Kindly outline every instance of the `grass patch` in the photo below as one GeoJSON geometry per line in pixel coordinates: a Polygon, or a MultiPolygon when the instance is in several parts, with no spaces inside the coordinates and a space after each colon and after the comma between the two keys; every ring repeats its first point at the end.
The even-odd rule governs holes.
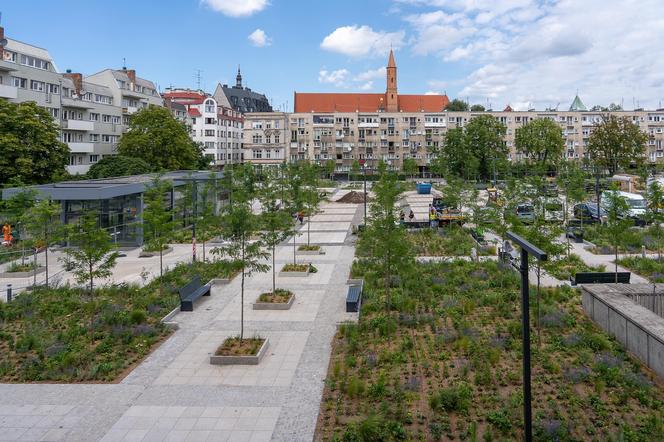
{"type": "Polygon", "coordinates": [[[280,271],[285,272],[303,272],[316,273],[317,269],[311,264],[295,264],[289,263],[291,264],[285,264],[280,271]]]}
{"type": "Polygon", "coordinates": [[[284,289],[276,289],[274,293],[272,292],[263,293],[258,297],[258,302],[271,303],[287,303],[293,295],[291,291],[284,289]]]}
{"type": "Polygon", "coordinates": [[[180,264],[164,275],[161,295],[158,279],[143,288],[133,285],[122,284],[95,289],[92,301],[86,290],[71,287],[51,288],[38,288],[34,291],[21,293],[9,304],[0,303],[0,382],[114,382],[149,353],[154,346],[170,335],[171,330],[162,324],[159,320],[179,304],[178,288],[189,282],[194,275],[199,275],[203,281],[214,278],[230,276],[235,270],[224,262],[206,263],[198,262],[194,264],[180,264]],[[90,326],[91,318],[95,328],[91,331],[90,326]]]}
{"type": "Polygon", "coordinates": [[[562,281],[567,280],[572,276],[580,272],[604,272],[606,267],[602,265],[596,266],[588,266],[581,258],[574,254],[570,254],[569,256],[562,256],[561,258],[543,262],[542,264],[542,268],[554,277],[562,281]]]}
{"type": "Polygon", "coordinates": [[[320,251],[321,247],[320,245],[310,245],[302,244],[304,245],[300,245],[298,248],[299,251],[320,251]]]}
{"type": "MultiPolygon", "coordinates": [[[[632,227],[625,230],[621,236],[621,243],[618,248],[619,253],[640,253],[644,244],[648,252],[656,252],[657,243],[655,230],[652,226],[646,228],[632,227]]],[[[611,238],[605,226],[598,224],[584,225],[584,239],[594,244],[595,248],[591,249],[592,252],[598,254],[614,254],[614,248],[611,242],[611,238]]]]}
{"type": "MultiPolygon", "coordinates": [[[[480,255],[491,253],[490,247],[486,252],[481,252],[480,247],[467,230],[458,226],[452,225],[439,230],[429,229],[424,229],[413,232],[408,232],[408,237],[412,242],[416,255],[421,256],[470,256],[472,248],[475,248],[480,255]]],[[[493,251],[495,255],[495,247],[493,251]]]]}
{"type": "Polygon", "coordinates": [[[19,262],[14,262],[8,265],[6,272],[10,273],[23,272],[30,272],[42,267],[33,261],[27,261],[23,263],[19,262]]]}
{"type": "Polygon", "coordinates": [[[215,356],[252,356],[256,355],[265,341],[265,339],[256,337],[250,338],[246,338],[241,340],[239,336],[227,338],[215,351],[215,356]]]}
{"type": "Polygon", "coordinates": [[[633,272],[650,280],[651,282],[660,283],[664,282],[664,259],[635,257],[625,257],[618,260],[617,263],[633,272]]]}

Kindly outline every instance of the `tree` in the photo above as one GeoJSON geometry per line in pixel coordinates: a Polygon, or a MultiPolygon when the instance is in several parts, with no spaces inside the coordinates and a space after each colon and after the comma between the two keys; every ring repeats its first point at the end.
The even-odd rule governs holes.
{"type": "Polygon", "coordinates": [[[92,333],[94,326],[95,309],[94,302],[94,280],[111,276],[119,254],[114,249],[110,234],[98,225],[99,213],[92,211],[86,211],[82,216],[78,225],[70,225],[68,236],[71,246],[65,249],[66,262],[72,269],[75,281],[80,284],[89,283],[89,295],[92,313],[91,312],[90,328],[92,333]]]}
{"type": "Polygon", "coordinates": [[[142,213],[144,241],[148,250],[152,250],[159,251],[160,263],[160,278],[163,278],[163,250],[167,247],[176,223],[173,219],[172,211],[168,209],[165,200],[166,194],[172,190],[172,183],[157,176],[153,180],[151,184],[144,193],[144,199],[145,207],[142,213]]]}
{"type": "MultiPolygon", "coordinates": [[[[297,214],[304,210],[304,193],[302,168],[300,164],[294,163],[289,163],[286,170],[287,186],[286,205],[290,214],[297,214]]],[[[296,264],[296,248],[297,230],[293,229],[293,264],[296,264]]]]}
{"type": "Polygon", "coordinates": [[[403,161],[402,168],[402,172],[412,178],[413,176],[419,172],[419,168],[417,163],[415,159],[411,158],[404,158],[403,161]]]}
{"type": "Polygon", "coordinates": [[[406,231],[399,221],[399,210],[396,205],[397,201],[402,190],[395,174],[388,172],[382,172],[379,181],[372,187],[375,197],[370,207],[371,216],[368,223],[368,228],[361,238],[366,242],[370,264],[374,265],[384,281],[387,310],[391,309],[390,288],[393,278],[410,267],[413,262],[413,254],[410,242],[406,236],[406,231]]]}
{"type": "Polygon", "coordinates": [[[49,282],[48,249],[52,245],[57,243],[63,239],[64,235],[64,231],[59,216],[61,212],[61,205],[46,199],[42,199],[23,213],[22,219],[22,223],[30,238],[31,245],[36,249],[44,247],[45,255],[45,284],[48,288],[49,282]]]}
{"type": "Polygon", "coordinates": [[[87,173],[87,177],[93,179],[144,174],[151,171],[150,165],[142,159],[120,155],[109,155],[103,157],[101,160],[91,166],[87,173]]]}
{"type": "Polygon", "coordinates": [[[611,175],[615,174],[619,168],[627,168],[633,163],[640,163],[644,160],[645,147],[648,137],[640,128],[627,117],[618,117],[614,115],[604,115],[601,122],[589,136],[588,153],[595,166],[602,170],[608,170],[611,175]]]}
{"type": "Polygon", "coordinates": [[[213,171],[209,176],[206,182],[201,196],[201,200],[197,202],[198,210],[196,222],[196,228],[197,240],[200,239],[202,243],[203,261],[206,261],[206,244],[214,235],[218,233],[220,224],[217,207],[217,203],[219,192],[219,182],[215,173],[213,171]]]}
{"type": "Polygon", "coordinates": [[[631,222],[626,216],[629,210],[629,206],[625,199],[619,195],[617,186],[614,184],[609,192],[606,192],[606,198],[603,207],[606,212],[606,220],[604,227],[610,242],[614,249],[615,259],[615,283],[618,283],[618,247],[622,244],[624,231],[629,228],[631,222]]]}
{"type": "Polygon", "coordinates": [[[186,125],[174,118],[168,109],[156,106],[149,106],[132,115],[127,132],[122,135],[118,144],[118,153],[126,156],[139,158],[148,163],[153,170],[184,170],[195,169],[207,161],[202,159],[202,149],[200,145],[191,140],[186,125]]]}
{"type": "Polygon", "coordinates": [[[530,159],[534,160],[539,171],[546,172],[550,169],[558,165],[562,159],[565,144],[560,127],[556,122],[547,118],[532,120],[520,128],[516,130],[515,141],[516,148],[522,152],[530,159]]]}
{"type": "Polygon", "coordinates": [[[324,164],[324,168],[325,172],[329,179],[332,179],[335,169],[336,166],[335,161],[330,159],[331,160],[327,160],[324,164]]]}
{"type": "Polygon", "coordinates": [[[477,163],[477,173],[481,179],[488,179],[492,176],[495,176],[495,172],[505,167],[509,150],[504,141],[504,137],[506,132],[506,127],[496,118],[490,115],[481,115],[472,119],[465,128],[464,142],[464,146],[467,150],[466,156],[472,156],[477,163]]]}
{"type": "Polygon", "coordinates": [[[59,128],[56,122],[47,110],[33,102],[13,103],[0,99],[0,183],[40,184],[56,181],[66,174],[65,166],[68,164],[70,151],[67,145],[59,141],[59,128]]]}
{"type": "MultiPolygon", "coordinates": [[[[569,226],[568,217],[570,203],[574,205],[583,201],[586,197],[585,184],[585,174],[576,161],[563,161],[561,165],[558,177],[558,184],[562,187],[565,196],[564,215],[564,224],[569,226]]],[[[567,254],[569,259],[571,248],[569,240],[569,235],[566,235],[567,243],[567,254]]],[[[581,227],[583,227],[583,218],[581,218],[581,227]]]]}
{"type": "Polygon", "coordinates": [[[283,203],[280,199],[281,185],[279,176],[276,171],[270,170],[267,175],[259,197],[262,206],[261,223],[261,239],[266,246],[271,250],[272,260],[272,293],[276,293],[276,281],[275,250],[277,245],[288,238],[292,234],[293,227],[292,220],[283,203]]]}
{"type": "Polygon", "coordinates": [[[475,112],[482,112],[486,110],[484,106],[480,104],[475,104],[470,107],[470,111],[475,112]]]}
{"type": "Polygon", "coordinates": [[[468,111],[469,107],[467,103],[462,100],[458,99],[454,99],[448,103],[444,110],[449,111],[468,111]]]}
{"type": "Polygon", "coordinates": [[[213,249],[211,253],[229,257],[233,265],[241,271],[241,292],[240,341],[244,336],[244,298],[245,278],[250,276],[255,272],[265,272],[270,268],[260,261],[270,256],[264,250],[264,245],[262,241],[250,241],[251,236],[259,230],[260,226],[259,216],[252,212],[252,203],[255,196],[254,185],[254,174],[251,164],[244,164],[236,167],[231,170],[230,184],[233,195],[233,202],[223,208],[221,218],[221,236],[226,241],[225,245],[213,249]]]}
{"type": "Polygon", "coordinates": [[[301,169],[303,177],[303,206],[307,215],[307,246],[310,246],[310,235],[311,217],[318,209],[321,199],[318,189],[318,176],[317,169],[312,165],[305,163],[301,164],[301,169]]]}
{"type": "Polygon", "coordinates": [[[352,162],[351,167],[351,179],[357,179],[357,176],[360,174],[361,170],[361,166],[358,160],[356,159],[355,158],[352,162]]]}
{"type": "Polygon", "coordinates": [[[432,169],[438,174],[442,176],[452,176],[461,177],[466,179],[476,176],[478,165],[477,159],[468,152],[465,147],[465,140],[463,128],[452,128],[447,131],[443,145],[436,151],[436,155],[432,163],[432,169]]]}
{"type": "Polygon", "coordinates": [[[648,205],[646,220],[652,224],[652,228],[655,238],[655,243],[658,255],[658,260],[661,260],[661,252],[663,239],[662,236],[662,222],[664,222],[664,191],[658,181],[652,181],[648,187],[646,193],[646,197],[648,205]]]}
{"type": "Polygon", "coordinates": [[[590,110],[594,112],[613,112],[622,111],[623,109],[621,105],[613,103],[611,103],[608,107],[597,105],[593,106],[590,110]]]}

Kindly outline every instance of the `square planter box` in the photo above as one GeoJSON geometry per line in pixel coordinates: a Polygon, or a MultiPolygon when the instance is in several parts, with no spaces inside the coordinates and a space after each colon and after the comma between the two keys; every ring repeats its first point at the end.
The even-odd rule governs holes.
{"type": "MultiPolygon", "coordinates": [[[[159,251],[153,252],[140,251],[139,254],[139,258],[154,257],[158,257],[159,255],[159,251]]],[[[163,256],[173,252],[173,248],[170,246],[163,250],[162,255],[163,256]]]]}
{"type": "Polygon", "coordinates": [[[310,274],[310,270],[309,269],[305,272],[301,272],[291,271],[288,272],[280,271],[278,275],[280,277],[306,277],[310,274]]]}
{"type": "Polygon", "coordinates": [[[230,283],[231,281],[231,279],[227,278],[214,278],[209,281],[210,286],[211,285],[226,285],[230,283]]]}
{"type": "Polygon", "coordinates": [[[318,250],[296,250],[296,254],[299,255],[324,255],[325,253],[324,249],[322,247],[318,250]]]}
{"type": "MultiPolygon", "coordinates": [[[[3,278],[23,278],[32,277],[35,273],[34,269],[26,272],[8,272],[0,273],[0,277],[3,278]]],[[[36,274],[38,275],[42,273],[45,273],[46,269],[44,266],[41,266],[36,269],[36,274]]]]}
{"type": "Polygon", "coordinates": [[[210,356],[210,364],[215,365],[258,365],[264,356],[268,347],[269,341],[266,337],[263,343],[256,355],[236,356],[218,356],[214,354],[210,356]]]}
{"type": "Polygon", "coordinates": [[[293,294],[286,303],[262,302],[257,300],[253,305],[253,310],[289,310],[294,303],[295,295],[293,294]]]}

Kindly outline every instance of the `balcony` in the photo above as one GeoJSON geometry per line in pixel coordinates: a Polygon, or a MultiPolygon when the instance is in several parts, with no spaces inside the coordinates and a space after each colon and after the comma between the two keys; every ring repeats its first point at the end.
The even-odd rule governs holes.
{"type": "Polygon", "coordinates": [[[358,125],[359,128],[377,128],[379,127],[379,123],[369,122],[362,122],[358,123],[358,125]]]}
{"type": "Polygon", "coordinates": [[[65,166],[69,174],[76,175],[83,174],[87,173],[90,168],[91,164],[86,164],[88,165],[71,165],[65,166]]]}
{"type": "Polygon", "coordinates": [[[136,113],[138,110],[138,108],[133,106],[129,106],[127,107],[123,107],[122,109],[123,113],[127,114],[131,114],[129,115],[136,113]]]}
{"type": "Polygon", "coordinates": [[[80,131],[94,131],[94,122],[90,121],[74,120],[62,120],[62,128],[64,129],[80,131]]]}
{"type": "Polygon", "coordinates": [[[446,127],[446,123],[444,122],[426,122],[425,120],[424,126],[428,128],[442,128],[446,127]]]}
{"type": "Polygon", "coordinates": [[[13,86],[0,84],[0,98],[12,99],[16,99],[17,98],[17,94],[18,88],[13,86]]]}
{"type": "Polygon", "coordinates": [[[94,144],[89,142],[69,142],[71,143],[67,143],[71,153],[92,153],[94,150],[94,144]]]}

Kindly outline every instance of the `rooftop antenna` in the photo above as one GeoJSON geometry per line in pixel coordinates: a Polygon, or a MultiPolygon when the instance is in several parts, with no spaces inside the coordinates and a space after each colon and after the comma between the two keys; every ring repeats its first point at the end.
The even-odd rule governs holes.
{"type": "Polygon", "coordinates": [[[197,90],[200,90],[201,88],[201,72],[203,72],[199,69],[197,69],[196,72],[195,79],[196,77],[197,90]]]}
{"type": "Polygon", "coordinates": [[[125,70],[127,70],[126,63],[126,59],[127,58],[123,57],[123,65],[122,69],[125,70]]]}

